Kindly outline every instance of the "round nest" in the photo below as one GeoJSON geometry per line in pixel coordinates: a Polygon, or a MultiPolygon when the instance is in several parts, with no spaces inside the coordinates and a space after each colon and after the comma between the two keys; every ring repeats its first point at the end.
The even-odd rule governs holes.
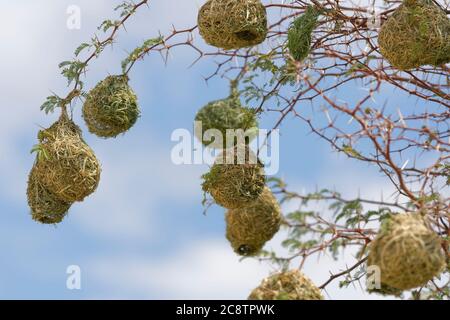
{"type": "Polygon", "coordinates": [[[116,136],[129,130],[136,122],[140,114],[136,95],[128,84],[128,77],[124,75],[119,76],[109,76],[99,83],[89,92],[83,107],[83,116],[90,132],[100,137],[108,138],[116,136]]]}
{"type": "Polygon", "coordinates": [[[434,277],[440,274],[445,265],[445,259],[441,245],[441,241],[438,235],[432,230],[427,225],[424,218],[419,214],[401,214],[394,215],[384,221],[377,236],[370,246],[370,251],[367,264],[369,266],[373,265],[380,267],[381,277],[381,283],[394,289],[407,290],[424,285],[434,277]]]}
{"type": "Polygon", "coordinates": [[[61,200],[67,202],[81,201],[95,191],[99,183],[101,170],[100,165],[93,151],[82,139],[80,129],[68,118],[67,114],[63,113],[59,120],[53,124],[50,128],[39,132],[39,154],[35,166],[36,174],[38,178],[46,188],[61,200]]]}
{"type": "Polygon", "coordinates": [[[198,15],[198,25],[200,34],[207,43],[213,46],[227,50],[232,49],[238,49],[253,46],[261,43],[265,40],[268,31],[267,24],[267,15],[265,7],[260,0],[208,0],[201,8],[198,15]]]}
{"type": "Polygon", "coordinates": [[[227,143],[227,130],[231,133],[239,133],[236,131],[230,131],[241,129],[243,134],[245,135],[245,142],[248,143],[255,138],[258,128],[258,122],[256,116],[255,111],[251,109],[242,106],[238,97],[232,95],[229,98],[215,101],[209,103],[198,112],[195,118],[195,122],[201,122],[201,130],[196,130],[195,133],[198,139],[206,146],[213,148],[224,148],[236,145],[236,138],[233,139],[234,141],[227,143]],[[205,132],[212,129],[217,129],[222,135],[222,141],[218,141],[207,139],[205,139],[205,132]]]}
{"type": "Polygon", "coordinates": [[[408,0],[399,6],[383,25],[380,32],[378,40],[381,53],[395,68],[402,70],[408,70],[424,65],[429,65],[438,66],[450,62],[450,21],[443,10],[429,0],[408,0]]]}
{"type": "Polygon", "coordinates": [[[206,192],[210,193],[216,203],[228,209],[234,209],[244,207],[257,199],[264,190],[265,182],[265,176],[263,166],[258,160],[255,154],[247,147],[237,146],[226,150],[216,158],[215,164],[211,167],[210,172],[202,176],[203,180],[202,189],[206,192]]]}
{"type": "Polygon", "coordinates": [[[298,270],[293,270],[275,274],[263,280],[259,287],[253,290],[248,298],[250,300],[322,300],[324,299],[318,287],[308,278],[304,274],[298,270]]]}
{"type": "Polygon", "coordinates": [[[31,210],[33,220],[45,224],[53,224],[60,223],[66,215],[72,204],[61,200],[45,188],[37,177],[35,168],[33,167],[29,175],[27,191],[28,204],[31,210]]]}
{"type": "Polygon", "coordinates": [[[237,254],[244,256],[251,256],[255,255],[262,249],[266,242],[270,241],[280,228],[282,220],[281,210],[277,200],[269,189],[266,187],[258,199],[246,207],[242,208],[229,210],[226,214],[226,237],[237,254]]]}
{"type": "Polygon", "coordinates": [[[318,18],[320,14],[318,10],[313,6],[308,6],[308,7],[304,14],[294,20],[288,31],[288,47],[289,51],[293,58],[297,61],[303,61],[309,54],[311,50],[312,38],[312,34],[318,23],[318,18]]]}

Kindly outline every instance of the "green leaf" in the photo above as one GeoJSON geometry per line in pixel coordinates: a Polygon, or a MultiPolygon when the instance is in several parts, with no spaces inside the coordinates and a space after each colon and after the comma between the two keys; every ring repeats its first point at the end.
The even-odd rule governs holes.
{"type": "Polygon", "coordinates": [[[83,43],[77,47],[74,53],[76,55],[74,56],[78,56],[84,49],[91,47],[91,44],[87,43],[83,43]]]}
{"type": "Polygon", "coordinates": [[[159,37],[153,38],[147,40],[140,46],[136,48],[129,54],[127,58],[122,61],[121,65],[123,73],[125,73],[130,65],[132,64],[139,59],[143,58],[143,57],[152,47],[157,45],[163,43],[163,38],[164,37],[160,36],[159,37]]]}
{"type": "Polygon", "coordinates": [[[48,160],[49,158],[49,156],[46,150],[41,146],[43,145],[38,144],[32,147],[30,154],[36,153],[37,155],[38,160],[48,160]]]}
{"type": "Polygon", "coordinates": [[[54,110],[62,101],[62,99],[55,95],[54,95],[46,98],[46,101],[41,105],[40,109],[46,113],[47,114],[54,111],[54,110]]]}

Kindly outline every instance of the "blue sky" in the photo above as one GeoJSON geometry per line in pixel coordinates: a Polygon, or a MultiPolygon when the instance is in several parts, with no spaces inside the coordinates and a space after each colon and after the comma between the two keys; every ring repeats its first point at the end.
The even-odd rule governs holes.
{"type": "MultiPolygon", "coordinates": [[[[214,69],[212,60],[204,60],[192,68],[187,68],[195,58],[195,52],[186,48],[174,50],[167,65],[154,53],[130,73],[131,84],[139,97],[142,113],[140,120],[129,133],[114,140],[102,140],[88,134],[80,115],[80,105],[74,108],[75,119],[85,132],[85,138],[95,151],[102,164],[102,180],[97,192],[82,203],[74,205],[67,219],[58,227],[38,225],[30,219],[25,195],[27,176],[34,160],[29,151],[36,142],[37,131],[56,120],[56,115],[47,116],[38,109],[50,91],[66,94],[65,81],[59,74],[58,63],[71,57],[74,48],[91,37],[102,19],[113,16],[112,8],[117,1],[58,0],[22,1],[1,0],[0,37],[3,43],[0,57],[2,74],[0,102],[3,112],[0,125],[0,298],[51,299],[106,299],[127,298],[146,299],[185,298],[189,299],[244,298],[274,267],[251,260],[240,261],[233,253],[224,236],[223,209],[214,207],[204,217],[200,177],[208,166],[174,166],[169,157],[174,143],[169,139],[174,129],[182,128],[191,129],[196,111],[209,101],[225,97],[228,93],[227,82],[216,78],[206,85],[202,77],[214,69]],[[82,290],[66,289],[66,268],[70,265],[79,265],[82,271],[82,290]],[[81,7],[82,25],[80,30],[66,29],[66,10],[69,4],[81,7]]],[[[335,188],[350,196],[359,193],[373,198],[391,195],[392,188],[376,169],[335,154],[328,145],[308,133],[308,129],[297,119],[288,117],[281,129],[280,170],[278,174],[297,190],[313,191],[316,186],[335,188]]],[[[146,39],[168,31],[172,23],[179,28],[195,25],[197,9],[203,1],[154,0],[127,24],[127,32],[121,31],[116,45],[90,66],[86,83],[90,87],[106,76],[120,71],[120,62],[132,48],[146,39]]],[[[315,282],[322,283],[331,271],[336,272],[355,261],[350,254],[335,263],[328,257],[308,261],[304,270],[315,282]]],[[[328,291],[329,298],[339,299],[350,298],[354,299],[377,298],[367,296],[360,287],[338,290],[334,284],[328,291]]],[[[262,127],[271,128],[276,120],[271,114],[263,116],[262,127]]],[[[341,92],[341,99],[351,98],[353,87],[341,92]]],[[[279,235],[267,247],[278,248],[282,235],[279,235]]]]}

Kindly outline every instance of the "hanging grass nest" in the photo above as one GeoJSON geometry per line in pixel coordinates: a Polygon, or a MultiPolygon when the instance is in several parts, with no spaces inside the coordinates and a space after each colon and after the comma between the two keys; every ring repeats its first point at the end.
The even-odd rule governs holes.
{"type": "Polygon", "coordinates": [[[195,133],[198,139],[206,146],[213,148],[224,148],[236,145],[236,139],[233,141],[227,141],[227,129],[230,134],[234,132],[230,130],[237,130],[241,129],[243,134],[245,135],[245,142],[248,143],[256,137],[258,130],[258,123],[255,111],[252,109],[242,106],[237,91],[234,87],[231,94],[228,98],[211,102],[202,108],[197,114],[195,118],[195,122],[201,122],[201,130],[196,130],[195,133]],[[205,139],[205,132],[211,129],[219,130],[222,136],[222,141],[218,141],[207,139],[205,139]]]}
{"type": "Polygon", "coordinates": [[[308,7],[304,14],[294,20],[288,31],[288,47],[289,51],[293,58],[297,61],[303,61],[309,54],[311,50],[312,40],[312,34],[317,26],[320,13],[318,9],[314,6],[308,6],[308,7]]]}
{"type": "Polygon", "coordinates": [[[236,209],[229,210],[226,215],[226,236],[236,253],[243,256],[252,256],[256,254],[262,249],[266,242],[270,241],[278,231],[282,222],[281,210],[277,200],[269,189],[266,187],[258,199],[252,203],[245,207],[236,209]]]}
{"type": "Polygon", "coordinates": [[[63,113],[59,120],[53,124],[50,128],[40,131],[39,136],[40,143],[38,147],[38,157],[35,166],[37,176],[44,186],[57,197],[61,200],[67,202],[72,202],[81,201],[95,191],[99,183],[101,170],[100,165],[92,149],[82,140],[81,131],[75,123],[69,119],[66,113],[63,113]]]}
{"type": "Polygon", "coordinates": [[[308,278],[303,273],[298,270],[292,270],[284,272],[277,273],[263,280],[259,287],[253,290],[248,298],[250,300],[322,300],[324,299],[319,288],[308,278]]]}
{"type": "Polygon", "coordinates": [[[136,95],[128,84],[128,77],[125,75],[108,76],[89,92],[83,107],[83,116],[90,132],[100,137],[108,138],[116,136],[129,130],[136,122],[140,114],[136,95]]]}
{"type": "Polygon", "coordinates": [[[53,224],[60,223],[66,215],[72,204],[61,200],[52,193],[46,189],[40,181],[37,176],[35,167],[33,167],[29,175],[27,191],[28,204],[31,210],[33,220],[45,224],[53,224]]]}
{"type": "Polygon", "coordinates": [[[450,62],[450,21],[444,11],[430,0],[405,0],[395,11],[382,26],[378,40],[381,53],[395,68],[402,70],[408,70],[424,65],[429,65],[438,66],[450,62]]]}
{"type": "Polygon", "coordinates": [[[226,150],[219,155],[208,173],[202,176],[204,181],[202,185],[203,191],[208,192],[214,199],[216,203],[228,209],[233,209],[243,207],[256,200],[260,196],[264,189],[265,183],[265,176],[263,166],[248,146],[243,146],[240,145],[226,150]]]}
{"type": "Polygon", "coordinates": [[[425,285],[430,280],[441,273],[445,265],[445,259],[441,245],[441,241],[438,235],[432,230],[427,225],[424,218],[419,214],[399,214],[392,216],[383,222],[379,233],[375,239],[371,244],[367,265],[370,266],[374,265],[380,267],[381,279],[381,283],[394,289],[407,290],[425,285]]]}
{"type": "Polygon", "coordinates": [[[198,15],[198,25],[200,34],[207,43],[213,46],[227,50],[232,49],[238,49],[253,46],[261,43],[265,40],[268,31],[267,24],[267,15],[265,7],[260,0],[208,0],[201,8],[198,15]]]}

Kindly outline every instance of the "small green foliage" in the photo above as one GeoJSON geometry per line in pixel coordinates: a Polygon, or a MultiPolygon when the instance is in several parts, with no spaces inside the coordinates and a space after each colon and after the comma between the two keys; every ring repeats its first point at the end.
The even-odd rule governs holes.
{"type": "Polygon", "coordinates": [[[350,285],[356,282],[360,281],[360,280],[366,273],[365,267],[363,265],[361,266],[352,272],[347,273],[344,278],[344,280],[341,280],[339,283],[339,287],[342,288],[348,287],[350,285]]]}
{"type": "Polygon", "coordinates": [[[43,111],[45,111],[46,114],[53,112],[56,107],[60,106],[61,102],[62,104],[63,99],[55,95],[53,95],[47,97],[45,102],[41,105],[40,109],[43,111]]]}
{"type": "Polygon", "coordinates": [[[76,57],[80,55],[81,52],[88,48],[92,47],[92,44],[87,43],[83,43],[79,45],[74,52],[74,54],[76,57]]]}
{"type": "Polygon", "coordinates": [[[74,80],[78,80],[80,76],[84,71],[86,67],[86,63],[78,60],[74,60],[72,61],[64,61],[59,64],[59,68],[61,69],[61,73],[67,80],[69,86],[74,80]]]}
{"type": "Polygon", "coordinates": [[[112,28],[116,27],[120,25],[120,21],[118,20],[113,20],[107,19],[102,22],[98,28],[98,30],[103,30],[101,31],[106,32],[111,28],[112,28]]]}
{"type": "Polygon", "coordinates": [[[144,42],[141,46],[136,48],[129,54],[127,58],[123,60],[121,64],[122,70],[123,73],[126,74],[127,70],[131,64],[140,59],[153,47],[159,44],[163,43],[163,38],[164,37],[160,36],[158,37],[149,39],[145,41],[144,42]]]}
{"type": "Polygon", "coordinates": [[[135,12],[136,8],[135,9],[136,4],[134,2],[130,1],[124,1],[124,2],[118,5],[114,8],[114,11],[120,11],[120,17],[122,17],[133,14],[135,12]]]}
{"type": "Polygon", "coordinates": [[[31,154],[36,153],[36,155],[37,159],[42,161],[47,160],[49,159],[49,155],[45,148],[40,144],[36,144],[38,145],[34,145],[30,152],[31,154]]]}
{"type": "Polygon", "coordinates": [[[360,70],[368,70],[368,67],[364,64],[360,62],[355,62],[350,68],[348,71],[346,71],[345,75],[349,76],[360,70]]]}

